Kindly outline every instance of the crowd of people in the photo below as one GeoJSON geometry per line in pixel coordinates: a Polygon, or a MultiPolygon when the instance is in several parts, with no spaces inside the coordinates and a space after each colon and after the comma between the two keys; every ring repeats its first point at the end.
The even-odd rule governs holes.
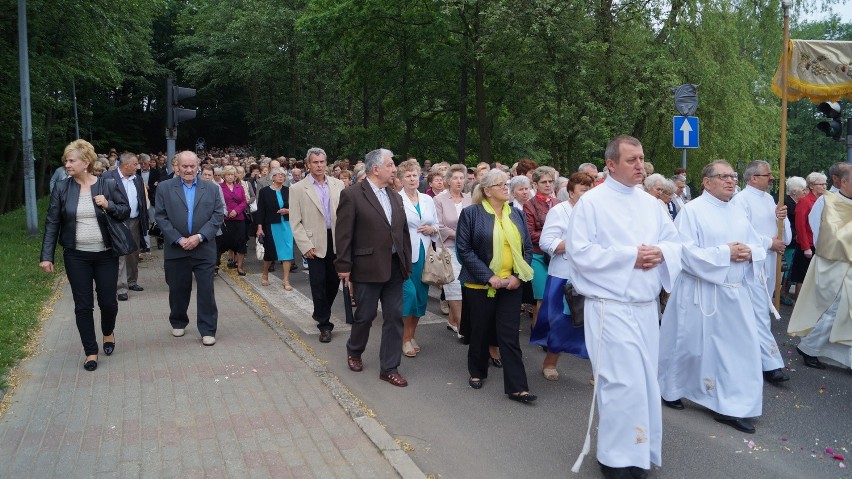
{"type": "MultiPolygon", "coordinates": [[[[399,370],[402,356],[418,356],[417,325],[426,312],[430,286],[422,278],[432,251],[449,250],[452,279],[439,287],[447,329],[468,346],[468,385],[479,390],[493,367],[502,371],[504,392],[510,400],[529,404],[538,398],[529,391],[519,332],[524,314],[530,315],[530,343],[546,350],[541,372],[548,381],[559,381],[558,360],[563,353],[590,360],[595,395],[588,424],[599,407],[597,458],[605,477],[645,477],[652,463],[661,465],[662,405],[684,410],[684,398],[713,412],[714,419],[745,433],[755,432],[751,419],[762,414],[762,384],[789,380],[771,329],[777,255],[784,257],[783,302],[795,306],[789,332],[804,337],[798,349],[808,367],[825,368],[823,361],[852,367],[849,275],[852,214],[852,165],[839,163],[830,167],[831,190],[823,173],[788,178],[786,199],[778,205],[768,192],[774,179],[769,162],[753,161],[746,166],[741,190],[738,173],[723,159],[709,163],[701,172],[701,194],[693,198],[682,167],[668,177],[654,171],[637,139],[619,135],[607,145],[603,172],[590,162],[563,176],[556,169],[525,158],[512,165],[479,163],[475,167],[410,158],[396,163],[392,151],[377,148],[355,164],[344,158],[330,164],[322,148],[311,148],[304,159],[255,157],[237,149],[205,153],[181,152],[166,166],[164,156],[110,152],[100,157],[83,139],[69,144],[53,180],[40,266],[52,273],[56,242],[62,244],[87,371],[97,368],[98,349],[93,316],[95,282],[100,310],[104,355],[113,354],[118,302],[143,289],[137,282],[137,256],[154,242],[163,250],[173,336],[182,337],[190,321],[187,312],[194,274],[198,301],[198,329],[205,346],[216,344],[217,310],[213,284],[223,254],[241,276],[250,235],[263,249],[262,287],[270,287],[269,274],[280,265],[282,295],[293,290],[288,277],[300,255],[309,274],[313,314],[322,344],[333,341],[331,311],[341,283],[350,289],[355,310],[346,344],[348,369],[358,373],[366,368],[363,354],[381,301],[382,319],[378,372],[381,379],[401,388],[409,383],[399,370]],[[119,256],[113,223],[122,224],[133,238],[131,253],[119,256]]],[[[575,469],[590,450],[587,441],[575,469]]]]}

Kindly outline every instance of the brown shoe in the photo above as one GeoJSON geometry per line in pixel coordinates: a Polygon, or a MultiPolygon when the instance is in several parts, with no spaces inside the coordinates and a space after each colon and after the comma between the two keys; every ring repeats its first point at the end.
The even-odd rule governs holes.
{"type": "Polygon", "coordinates": [[[319,341],[322,343],[327,343],[331,342],[332,338],[332,332],[329,330],[322,330],[320,333],[319,337],[319,341]]]}
{"type": "Polygon", "coordinates": [[[403,377],[397,372],[393,372],[387,375],[383,374],[380,374],[379,378],[390,383],[395,386],[402,387],[406,387],[408,384],[407,380],[403,377]]]}
{"type": "Polygon", "coordinates": [[[360,372],[363,370],[363,366],[361,358],[350,355],[348,355],[347,358],[349,369],[355,372],[360,372]]]}

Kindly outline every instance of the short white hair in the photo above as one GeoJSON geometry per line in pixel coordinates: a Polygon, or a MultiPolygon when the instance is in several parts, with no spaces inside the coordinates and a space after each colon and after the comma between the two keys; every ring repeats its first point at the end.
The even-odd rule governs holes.
{"type": "Polygon", "coordinates": [[[665,185],[666,180],[664,176],[658,173],[655,173],[650,175],[644,180],[643,185],[646,191],[650,191],[658,182],[665,185]]]}
{"type": "Polygon", "coordinates": [[[786,186],[787,192],[790,196],[794,196],[799,194],[807,188],[807,183],[805,179],[801,177],[797,176],[791,176],[786,181],[786,186]]]}
{"type": "Polygon", "coordinates": [[[825,183],[827,179],[826,175],[820,172],[812,172],[806,177],[807,185],[810,186],[820,182],[825,183]]]}

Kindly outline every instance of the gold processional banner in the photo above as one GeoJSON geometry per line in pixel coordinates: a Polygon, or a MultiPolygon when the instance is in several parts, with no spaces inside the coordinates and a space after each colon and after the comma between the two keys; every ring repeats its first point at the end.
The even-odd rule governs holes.
{"type": "MultiPolygon", "coordinates": [[[[852,41],[791,40],[788,46],[788,98],[794,100],[806,98],[815,103],[826,101],[837,101],[844,98],[852,99],[852,41]]],[[[782,93],[781,70],[784,66],[779,61],[779,66],[774,76],[771,87],[774,93],[780,97],[782,93]]]]}

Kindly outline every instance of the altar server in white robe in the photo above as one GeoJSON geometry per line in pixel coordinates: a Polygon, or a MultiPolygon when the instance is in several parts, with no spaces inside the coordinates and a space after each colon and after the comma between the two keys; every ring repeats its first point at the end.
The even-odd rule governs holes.
{"type": "Polygon", "coordinates": [[[726,161],[718,160],[706,166],[702,172],[704,194],[685,205],[675,221],[683,247],[683,273],[676,283],[663,316],[660,334],[660,387],[667,406],[682,410],[681,398],[685,398],[714,411],[716,420],[747,433],[754,433],[754,427],[748,419],[761,415],[763,383],[758,328],[747,282],[756,281],[767,251],[741,208],[730,203],[737,181],[737,175],[726,161]]]}
{"type": "MultiPolygon", "coordinates": [[[[605,151],[608,176],[602,184],[583,195],[574,208],[566,237],[571,280],[576,290],[585,297],[585,341],[593,367],[599,417],[597,458],[605,477],[645,477],[651,463],[661,466],[662,419],[657,372],[659,336],[657,299],[662,288],[669,291],[681,269],[681,248],[673,223],[657,199],[636,187],[644,179],[644,154],[640,141],[628,136],[619,136],[610,142],[605,151]]],[[[578,472],[583,458],[590,448],[588,431],[583,451],[572,470],[578,472]]],[[[593,400],[590,427],[595,404],[593,400]]]]}
{"type": "Polygon", "coordinates": [[[764,268],[759,273],[758,281],[748,283],[750,287],[754,310],[758,325],[763,375],[765,380],[772,383],[779,383],[789,380],[789,376],[784,372],[784,362],[772,332],[770,314],[777,320],[780,316],[772,303],[772,297],[776,283],[777,253],[783,253],[792,238],[792,231],[786,213],[787,209],[784,204],[777,205],[772,197],[767,191],[773,179],[769,163],[756,159],[748,164],[744,173],[746,188],[732,198],[731,203],[741,207],[760,238],[763,247],[767,252],[764,268]],[[777,220],[783,220],[783,232],[782,239],[778,238],[777,220]]]}
{"type": "Polygon", "coordinates": [[[848,368],[852,367],[852,290],[852,166],[844,165],[838,170],[837,193],[827,192],[818,199],[809,215],[809,222],[813,230],[816,253],[808,271],[788,327],[788,334],[803,337],[797,348],[806,366],[819,369],[826,368],[819,358],[824,358],[828,363],[848,368]]]}

